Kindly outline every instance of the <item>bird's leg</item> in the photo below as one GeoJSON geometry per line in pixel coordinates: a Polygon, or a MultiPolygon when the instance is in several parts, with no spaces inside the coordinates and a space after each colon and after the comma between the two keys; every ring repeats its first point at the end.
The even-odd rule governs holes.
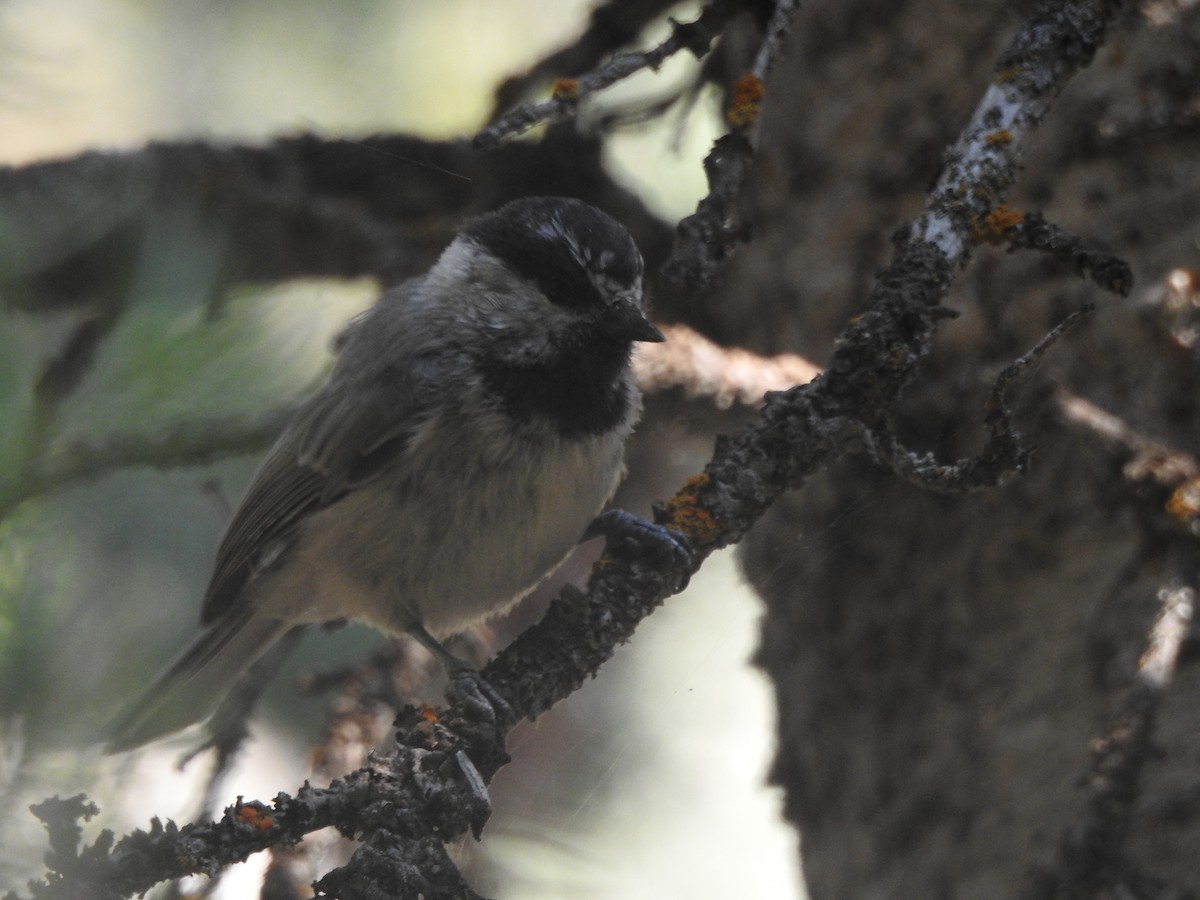
{"type": "Polygon", "coordinates": [[[677,590],[682,591],[687,585],[696,562],[686,539],[681,533],[662,525],[645,520],[623,510],[610,509],[597,516],[586,529],[583,540],[601,536],[610,542],[616,539],[628,539],[656,550],[665,557],[669,557],[677,577],[677,590]]]}
{"type": "Polygon", "coordinates": [[[459,699],[476,719],[492,722],[499,729],[509,727],[516,722],[517,718],[510,705],[482,676],[478,669],[451,653],[420,624],[408,628],[408,633],[437,659],[449,676],[450,684],[447,690],[447,696],[451,701],[459,699]]]}

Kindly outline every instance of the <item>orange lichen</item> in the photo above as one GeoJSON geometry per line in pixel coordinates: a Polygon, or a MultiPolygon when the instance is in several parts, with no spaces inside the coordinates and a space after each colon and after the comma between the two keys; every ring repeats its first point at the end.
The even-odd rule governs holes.
{"type": "Polygon", "coordinates": [[[238,808],[237,813],[240,822],[263,831],[270,830],[274,824],[273,817],[267,813],[265,809],[258,805],[246,804],[238,808]]]}
{"type": "Polygon", "coordinates": [[[753,74],[744,74],[738,81],[735,87],[733,98],[726,115],[728,122],[735,128],[741,129],[749,127],[757,120],[765,90],[762,80],[753,74]]]}
{"type": "Polygon", "coordinates": [[[578,79],[562,77],[555,80],[553,84],[552,93],[554,99],[572,101],[578,100],[581,95],[581,91],[578,79]]]}
{"type": "Polygon", "coordinates": [[[998,144],[1005,144],[1010,143],[1013,139],[1012,132],[1006,129],[1002,129],[993,132],[987,135],[985,139],[986,143],[995,145],[998,144]]]}
{"type": "Polygon", "coordinates": [[[1016,79],[1020,72],[1019,68],[1012,67],[1000,71],[997,75],[995,81],[1001,84],[1016,79]]]}
{"type": "Polygon", "coordinates": [[[978,243],[986,242],[995,245],[1004,244],[1006,232],[1022,223],[1025,218],[1024,214],[1001,203],[985,216],[972,219],[971,224],[972,237],[978,243]]]}
{"type": "Polygon", "coordinates": [[[593,563],[592,570],[592,574],[598,574],[609,568],[612,564],[612,560],[606,555],[602,555],[593,563]]]}
{"type": "Polygon", "coordinates": [[[665,504],[665,511],[667,515],[666,525],[682,533],[692,541],[701,544],[711,543],[719,537],[720,528],[714,516],[701,504],[699,492],[710,483],[708,474],[701,474],[687,479],[684,487],[665,504]]]}
{"type": "Polygon", "coordinates": [[[1189,479],[1174,490],[1166,505],[1166,511],[1173,517],[1185,525],[1189,525],[1200,516],[1200,479],[1189,479]]]}

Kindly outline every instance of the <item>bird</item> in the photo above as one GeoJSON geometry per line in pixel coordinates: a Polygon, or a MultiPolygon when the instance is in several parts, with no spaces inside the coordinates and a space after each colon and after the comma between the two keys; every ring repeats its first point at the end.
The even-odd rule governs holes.
{"type": "Polygon", "coordinates": [[[626,227],[592,205],[564,197],[525,197],[467,221],[427,273],[386,291],[335,340],[337,359],[326,382],[301,404],[259,466],[221,539],[202,604],[199,634],[107,731],[107,752],[130,750],[207,718],[231,686],[271,647],[297,627],[346,619],[363,621],[388,634],[410,634],[453,671],[469,668],[446,651],[441,641],[510,608],[561,565],[579,541],[596,533],[600,515],[624,475],[624,447],[641,414],[641,397],[630,365],[634,343],[665,340],[645,312],[642,257],[626,227]]]}

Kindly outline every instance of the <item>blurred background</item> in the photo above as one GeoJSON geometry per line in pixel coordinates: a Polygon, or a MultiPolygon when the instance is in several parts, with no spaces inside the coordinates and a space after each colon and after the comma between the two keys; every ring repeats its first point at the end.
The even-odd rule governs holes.
{"type": "MultiPolygon", "coordinates": [[[[168,3],[127,0],[5,0],[0,8],[0,163],[15,165],[93,150],[133,150],[154,139],[253,142],[306,132],[350,138],[388,131],[443,138],[468,135],[484,123],[496,84],[573,39],[592,9],[587,1],[461,0],[326,3],[315,0],[168,3]]],[[[26,314],[3,303],[0,307],[0,754],[0,890],[16,889],[41,873],[46,837],[27,806],[48,796],[87,792],[103,809],[85,836],[146,826],[151,815],[191,819],[209,766],[203,757],[178,770],[175,762],[197,739],[185,736],[130,756],[102,759],[93,738],[115,710],[139,690],[192,633],[215,544],[257,457],[252,455],[170,470],[135,467],[64,487],[22,482],[22,450],[38,427],[30,396],[37,373],[58,350],[71,324],[66,317],[26,314]]],[[[760,609],[725,553],[710,560],[688,590],[652,618],[593,683],[512,738],[513,763],[492,786],[496,809],[482,843],[460,848],[478,891],[505,898],[800,897],[794,833],[779,822],[777,795],[764,785],[775,733],[768,684],[750,664],[760,609]]],[[[219,253],[181,222],[163,221],[131,282],[129,307],[55,420],[55,446],[145,440],[181,421],[270,414],[302,394],[328,370],[330,338],[378,292],[372,281],[309,281],[237,288],[210,317],[207,287],[219,253]]],[[[310,746],[325,724],[325,703],[300,696],[295,683],[319,661],[330,667],[350,665],[382,640],[365,628],[311,635],[256,717],[250,744],[219,788],[218,803],[295,790],[308,775],[310,746]]],[[[700,162],[720,128],[714,103],[703,97],[691,113],[616,132],[606,146],[610,170],[669,222],[689,212],[705,188],[700,162]]],[[[661,95],[689,80],[696,62],[682,57],[611,92],[609,98],[661,95]]],[[[255,897],[262,860],[232,869],[213,896],[255,897]]],[[[681,474],[700,468],[710,448],[684,444],[669,464],[681,474]]],[[[578,562],[557,577],[579,580],[587,566],[578,562]]],[[[398,178],[417,162],[396,158],[398,178]]],[[[682,4],[674,15],[689,19],[695,7],[682,4]]]]}

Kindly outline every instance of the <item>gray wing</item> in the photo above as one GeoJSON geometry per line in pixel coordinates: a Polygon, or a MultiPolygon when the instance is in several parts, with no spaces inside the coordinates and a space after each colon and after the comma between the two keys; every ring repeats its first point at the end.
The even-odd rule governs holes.
{"type": "Polygon", "coordinates": [[[221,542],[201,612],[201,624],[209,625],[237,607],[238,598],[255,572],[285,551],[302,521],[378,475],[405,451],[413,435],[427,418],[431,391],[428,380],[419,376],[421,366],[396,364],[409,358],[402,348],[380,346],[389,336],[377,328],[375,308],[351,327],[340,343],[342,355],[329,383],[299,410],[256,473],[221,542]],[[345,366],[347,355],[352,355],[357,368],[345,366]]]}
{"type": "Polygon", "coordinates": [[[258,471],[227,529],[218,549],[212,574],[201,611],[201,625],[210,625],[238,608],[237,600],[256,568],[263,564],[271,548],[284,549],[300,520],[320,507],[326,481],[320,473],[300,465],[281,439],[258,471]]]}

